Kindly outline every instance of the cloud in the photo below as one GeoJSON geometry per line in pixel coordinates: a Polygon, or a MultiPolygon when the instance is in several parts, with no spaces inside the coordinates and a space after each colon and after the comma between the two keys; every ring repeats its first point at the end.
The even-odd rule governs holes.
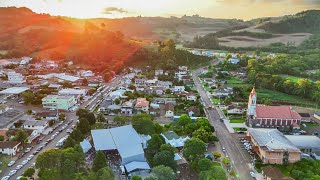
{"type": "Polygon", "coordinates": [[[102,13],[105,14],[112,14],[116,12],[117,13],[127,13],[129,12],[125,9],[116,7],[107,7],[106,9],[105,7],[102,13]]]}

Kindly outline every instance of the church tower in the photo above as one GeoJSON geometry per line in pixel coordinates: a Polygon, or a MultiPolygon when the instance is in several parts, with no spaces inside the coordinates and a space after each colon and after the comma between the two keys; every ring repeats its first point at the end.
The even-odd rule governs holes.
{"type": "Polygon", "coordinates": [[[247,113],[248,116],[255,116],[256,114],[256,107],[257,97],[255,89],[255,88],[254,86],[249,96],[248,104],[247,113]]]}

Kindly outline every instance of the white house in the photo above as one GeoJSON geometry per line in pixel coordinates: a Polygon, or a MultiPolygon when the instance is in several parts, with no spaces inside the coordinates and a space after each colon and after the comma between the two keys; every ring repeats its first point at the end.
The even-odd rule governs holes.
{"type": "Polygon", "coordinates": [[[20,73],[13,72],[9,72],[7,73],[8,77],[8,82],[12,84],[22,84],[26,82],[25,77],[20,73]]]}
{"type": "Polygon", "coordinates": [[[4,141],[0,142],[0,153],[3,154],[9,155],[11,156],[15,156],[18,150],[19,150],[19,145],[22,143],[15,141],[4,141]]]}
{"type": "Polygon", "coordinates": [[[146,100],[146,98],[137,98],[136,105],[135,103],[135,108],[137,111],[141,111],[147,113],[149,110],[149,101],[146,100]]]}
{"type": "Polygon", "coordinates": [[[195,93],[190,92],[186,94],[186,97],[188,101],[197,101],[197,97],[195,93]]]}
{"type": "Polygon", "coordinates": [[[133,115],[133,102],[131,101],[128,101],[124,102],[121,108],[121,114],[124,114],[125,116],[129,116],[133,115]]]}
{"type": "Polygon", "coordinates": [[[183,86],[174,86],[174,92],[184,92],[185,91],[185,87],[183,86]]]}
{"type": "Polygon", "coordinates": [[[161,135],[165,140],[166,144],[169,144],[174,147],[178,148],[182,148],[184,145],[185,141],[186,141],[190,138],[187,136],[183,136],[181,137],[177,135],[174,131],[169,131],[161,133],[161,135]]]}
{"type": "Polygon", "coordinates": [[[25,129],[36,130],[38,134],[41,134],[49,125],[48,121],[42,120],[32,120],[28,121],[25,121],[22,126],[25,129]]]}
{"type": "Polygon", "coordinates": [[[238,107],[240,106],[231,105],[227,107],[227,113],[230,114],[243,114],[246,110],[246,108],[238,107]]]}
{"type": "Polygon", "coordinates": [[[165,105],[165,117],[173,117],[174,115],[174,105],[172,103],[168,103],[166,104],[165,105]]]}
{"type": "Polygon", "coordinates": [[[164,71],[160,69],[159,70],[155,70],[155,76],[163,75],[164,71]]]}
{"type": "Polygon", "coordinates": [[[228,59],[229,63],[233,64],[237,64],[241,61],[237,58],[230,58],[228,59]]]}

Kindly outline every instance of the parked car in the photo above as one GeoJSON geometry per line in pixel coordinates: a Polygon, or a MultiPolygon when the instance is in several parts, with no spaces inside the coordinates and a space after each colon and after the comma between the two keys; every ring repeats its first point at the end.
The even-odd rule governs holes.
{"type": "Polygon", "coordinates": [[[10,167],[14,165],[15,161],[11,161],[8,163],[8,167],[10,167]]]}
{"type": "Polygon", "coordinates": [[[11,171],[10,171],[8,175],[10,176],[14,175],[17,171],[18,170],[13,170],[11,171]]]}
{"type": "Polygon", "coordinates": [[[21,164],[24,165],[28,163],[28,160],[24,160],[24,162],[23,160],[21,164]]]}
{"type": "Polygon", "coordinates": [[[26,148],[24,152],[27,152],[25,153],[30,152],[31,148],[26,148]]]}
{"type": "Polygon", "coordinates": [[[16,168],[16,170],[18,170],[22,168],[24,166],[22,165],[18,165],[16,168]]]}
{"type": "Polygon", "coordinates": [[[0,179],[2,180],[7,180],[11,177],[9,176],[5,176],[0,179]]]}

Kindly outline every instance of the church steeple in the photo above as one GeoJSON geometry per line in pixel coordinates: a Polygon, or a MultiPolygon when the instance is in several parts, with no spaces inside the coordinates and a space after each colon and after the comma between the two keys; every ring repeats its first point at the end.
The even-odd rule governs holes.
{"type": "Polygon", "coordinates": [[[256,93],[255,86],[254,86],[249,96],[248,105],[247,113],[249,116],[253,116],[256,115],[256,105],[257,97],[256,93]]]}

